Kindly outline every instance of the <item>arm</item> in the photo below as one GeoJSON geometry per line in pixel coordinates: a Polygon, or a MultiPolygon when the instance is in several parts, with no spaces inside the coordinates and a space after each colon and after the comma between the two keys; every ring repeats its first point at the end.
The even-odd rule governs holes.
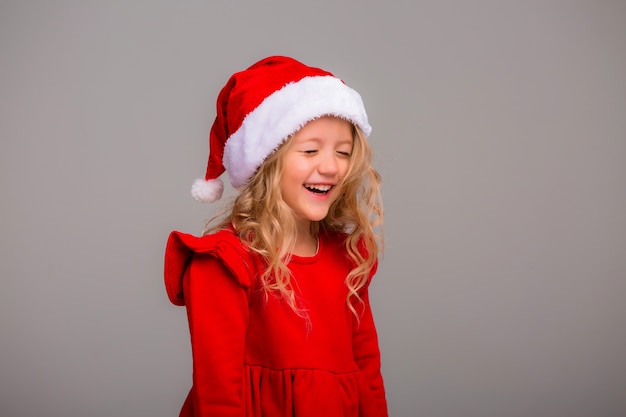
{"type": "Polygon", "coordinates": [[[360,318],[360,322],[354,319],[353,342],[353,353],[357,365],[369,382],[371,391],[378,406],[379,415],[386,417],[388,414],[383,380],[380,370],[381,366],[378,339],[369,300],[369,292],[367,286],[363,291],[361,295],[364,305],[363,313],[360,318]]]}
{"type": "Polygon", "coordinates": [[[225,267],[219,259],[207,254],[195,254],[185,274],[183,282],[184,295],[186,302],[191,340],[193,367],[193,387],[190,398],[195,416],[244,416],[243,391],[243,374],[244,348],[248,318],[248,302],[246,290],[225,267]]]}

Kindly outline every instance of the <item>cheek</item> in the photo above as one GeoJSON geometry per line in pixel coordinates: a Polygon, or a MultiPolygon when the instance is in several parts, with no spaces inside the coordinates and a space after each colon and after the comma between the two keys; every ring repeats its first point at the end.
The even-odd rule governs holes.
{"type": "Polygon", "coordinates": [[[298,164],[292,161],[288,161],[283,167],[282,177],[281,178],[280,183],[283,193],[288,193],[293,190],[295,186],[301,185],[302,180],[302,176],[298,164]]]}
{"type": "Polygon", "coordinates": [[[299,181],[307,175],[307,171],[306,164],[302,161],[294,160],[296,161],[289,161],[289,163],[284,166],[283,174],[283,178],[285,178],[289,181],[299,181]]]}
{"type": "Polygon", "coordinates": [[[339,164],[339,169],[340,177],[343,178],[347,173],[350,166],[350,161],[348,160],[342,160],[339,164]]]}

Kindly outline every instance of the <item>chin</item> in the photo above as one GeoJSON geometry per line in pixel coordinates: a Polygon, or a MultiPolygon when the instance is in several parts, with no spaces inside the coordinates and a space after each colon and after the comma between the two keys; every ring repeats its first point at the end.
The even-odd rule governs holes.
{"type": "Polygon", "coordinates": [[[318,222],[323,220],[328,215],[328,211],[327,211],[323,213],[316,213],[300,214],[298,217],[305,220],[313,222],[318,222]]]}

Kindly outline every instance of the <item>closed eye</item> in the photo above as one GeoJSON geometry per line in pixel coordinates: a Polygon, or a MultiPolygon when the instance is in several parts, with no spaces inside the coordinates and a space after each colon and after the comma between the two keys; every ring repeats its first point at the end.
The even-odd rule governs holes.
{"type": "Polygon", "coordinates": [[[314,154],[318,151],[316,150],[307,150],[303,151],[304,154],[308,154],[309,155],[314,154]]]}
{"type": "Polygon", "coordinates": [[[342,156],[347,157],[351,157],[351,152],[339,151],[337,153],[342,156]]]}

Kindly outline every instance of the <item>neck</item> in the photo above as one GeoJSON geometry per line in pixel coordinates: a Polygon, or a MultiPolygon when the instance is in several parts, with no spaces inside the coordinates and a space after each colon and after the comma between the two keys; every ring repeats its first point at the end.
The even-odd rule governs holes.
{"type": "Polygon", "coordinates": [[[318,247],[318,238],[311,233],[309,221],[303,221],[298,223],[298,227],[296,233],[296,239],[293,250],[293,254],[299,256],[308,257],[313,256],[317,253],[318,247]]]}

